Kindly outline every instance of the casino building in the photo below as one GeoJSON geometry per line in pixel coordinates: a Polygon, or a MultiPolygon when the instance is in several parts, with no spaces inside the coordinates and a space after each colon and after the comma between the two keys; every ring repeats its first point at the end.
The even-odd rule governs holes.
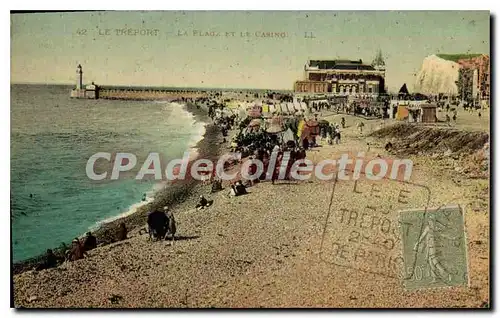
{"type": "Polygon", "coordinates": [[[317,93],[338,96],[375,97],[385,92],[385,63],[380,50],[371,65],[364,64],[362,60],[309,60],[304,68],[304,80],[295,81],[294,90],[297,93],[317,93]]]}

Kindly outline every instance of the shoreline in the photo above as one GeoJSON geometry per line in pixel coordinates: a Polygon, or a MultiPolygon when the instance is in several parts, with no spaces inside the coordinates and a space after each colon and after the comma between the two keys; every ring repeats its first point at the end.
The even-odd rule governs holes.
{"type": "MultiPolygon", "coordinates": [[[[129,234],[139,228],[144,227],[147,215],[151,207],[161,205],[167,205],[173,208],[180,203],[192,198],[196,199],[198,194],[193,191],[200,183],[196,180],[186,180],[186,182],[161,182],[154,185],[152,191],[152,196],[147,198],[147,200],[134,203],[130,206],[128,210],[117,215],[109,218],[109,221],[103,220],[90,227],[89,229],[97,239],[99,248],[115,242],[114,238],[121,222],[125,223],[129,234]]],[[[170,101],[170,103],[178,103],[186,111],[192,114],[195,123],[202,122],[205,126],[205,132],[195,144],[187,147],[186,151],[195,151],[198,157],[208,158],[210,159],[215,158],[220,154],[221,146],[220,142],[222,139],[219,130],[211,121],[206,110],[201,106],[198,108],[194,103],[179,101],[170,101]]],[[[39,255],[17,262],[13,262],[11,256],[11,270],[13,274],[19,274],[31,270],[38,265],[44,260],[45,253],[44,252],[39,255]]],[[[53,248],[52,249],[56,255],[63,254],[65,247],[61,245],[53,248]]],[[[85,232],[77,236],[80,238],[84,237],[85,232]]],[[[71,246],[70,242],[65,245],[71,246]]]]}
{"type": "MultiPolygon", "coordinates": [[[[425,142],[429,147],[420,155],[411,155],[417,162],[414,176],[434,193],[428,206],[437,206],[444,202],[453,203],[465,207],[464,231],[467,235],[467,256],[470,261],[468,273],[472,285],[408,291],[399,279],[371,273],[368,281],[366,272],[356,269],[365,267],[378,268],[377,258],[344,259],[351,267],[332,265],[335,255],[332,244],[349,240],[349,235],[342,235],[360,227],[348,220],[332,222],[327,232],[329,206],[344,207],[357,211],[366,210],[366,197],[375,206],[385,206],[388,195],[370,196],[369,183],[361,183],[357,197],[352,197],[351,183],[338,186],[333,201],[329,194],[331,190],[321,182],[277,183],[261,182],[250,188],[247,196],[230,197],[226,191],[208,195],[215,202],[208,210],[198,211],[193,207],[197,199],[194,193],[207,194],[211,188],[200,183],[191,189],[185,200],[173,208],[178,225],[178,234],[175,243],[168,241],[150,242],[146,236],[133,231],[129,239],[90,251],[89,257],[75,262],[66,262],[57,268],[34,272],[30,271],[13,277],[13,308],[257,308],[308,307],[349,308],[355,305],[368,308],[379,307],[482,307],[489,302],[489,273],[488,250],[489,238],[485,229],[488,219],[488,179],[471,179],[465,175],[458,175],[452,165],[444,165],[430,154],[436,152],[443,153],[447,150],[434,144],[434,135],[429,135],[425,142]]],[[[384,152],[384,144],[390,139],[396,146],[407,141],[398,131],[410,132],[399,125],[375,135],[367,134],[360,138],[354,123],[359,119],[349,115],[343,142],[337,145],[326,145],[311,153],[311,159],[318,160],[331,157],[334,153],[366,149],[366,141],[371,145],[369,156],[384,152]]],[[[381,184],[385,194],[399,193],[401,185],[391,182],[381,184]]],[[[410,148],[400,147],[404,152],[421,146],[422,137],[410,139],[410,148]]],[[[422,199],[417,193],[409,203],[410,208],[418,208],[422,199]]],[[[387,216],[396,229],[398,214],[395,208],[387,216]]],[[[364,228],[368,235],[380,233],[377,229],[364,228]]],[[[400,248],[386,252],[388,256],[396,256],[400,248]]]]}

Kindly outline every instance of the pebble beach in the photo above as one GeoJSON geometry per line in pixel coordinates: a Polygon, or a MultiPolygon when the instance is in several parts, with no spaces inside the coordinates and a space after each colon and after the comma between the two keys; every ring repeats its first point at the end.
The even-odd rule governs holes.
{"type": "MultiPolygon", "coordinates": [[[[247,189],[249,194],[238,197],[229,197],[228,184],[223,184],[224,190],[214,194],[210,194],[210,185],[199,184],[179,185],[181,196],[158,194],[157,199],[170,203],[177,220],[177,240],[150,242],[147,234],[140,235],[147,211],[140,211],[126,218],[127,227],[132,229],[127,240],[107,245],[90,251],[87,258],[73,262],[66,262],[56,268],[40,271],[28,270],[14,276],[14,306],[18,308],[130,308],[151,307],[155,308],[322,307],[346,308],[355,307],[371,308],[378,307],[482,307],[489,302],[489,183],[487,179],[470,179],[443,165],[440,159],[427,156],[411,156],[414,163],[412,181],[427,186],[431,193],[431,206],[451,203],[463,206],[468,258],[469,284],[465,286],[421,289],[412,291],[405,289],[400,278],[360,271],[360,263],[349,267],[336,265],[326,261],[332,252],[328,235],[336,235],[331,231],[327,231],[329,207],[344,204],[362,209],[366,203],[350,199],[345,196],[331,196],[333,183],[312,178],[307,181],[279,182],[274,185],[269,182],[261,182],[247,189]],[[196,210],[194,206],[200,193],[215,203],[205,210],[196,210]]],[[[381,122],[366,122],[367,131],[361,136],[355,125],[359,118],[343,115],[347,118],[341,145],[330,145],[320,142],[321,146],[308,152],[307,157],[314,162],[348,152],[366,151],[369,157],[384,154],[384,139],[369,136],[370,130],[379,129],[381,122]]],[[[198,146],[200,156],[216,156],[229,150],[215,127],[208,124],[205,137],[198,146]]],[[[325,114],[324,119],[339,123],[341,115],[325,114]]],[[[386,182],[382,185],[390,190],[398,185],[393,182],[386,182]]]]}

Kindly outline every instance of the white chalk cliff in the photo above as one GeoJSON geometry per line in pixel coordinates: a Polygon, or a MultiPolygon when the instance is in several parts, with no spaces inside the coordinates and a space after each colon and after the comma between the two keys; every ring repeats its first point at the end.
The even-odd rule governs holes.
{"type": "Polygon", "coordinates": [[[425,58],[421,68],[417,76],[416,81],[414,86],[415,92],[419,92],[423,94],[436,94],[440,93],[449,94],[458,94],[458,89],[456,83],[459,73],[459,64],[448,60],[443,59],[435,55],[432,55],[425,58]]]}

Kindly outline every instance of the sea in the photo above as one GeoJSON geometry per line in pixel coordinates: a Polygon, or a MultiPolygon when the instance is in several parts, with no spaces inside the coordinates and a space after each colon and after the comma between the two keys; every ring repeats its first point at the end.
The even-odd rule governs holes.
{"type": "Polygon", "coordinates": [[[43,254],[48,248],[54,248],[96,228],[101,224],[134,212],[141,205],[150,201],[155,191],[165,184],[158,180],[136,180],[130,174],[116,180],[93,181],[86,175],[86,167],[89,157],[98,152],[107,152],[113,154],[120,152],[132,153],[137,156],[139,169],[150,152],[160,153],[164,161],[181,158],[186,151],[196,152],[193,148],[203,137],[205,130],[205,123],[196,120],[181,104],[158,101],[82,100],[69,98],[70,86],[13,84],[11,88],[11,218],[13,263],[43,254]]]}

